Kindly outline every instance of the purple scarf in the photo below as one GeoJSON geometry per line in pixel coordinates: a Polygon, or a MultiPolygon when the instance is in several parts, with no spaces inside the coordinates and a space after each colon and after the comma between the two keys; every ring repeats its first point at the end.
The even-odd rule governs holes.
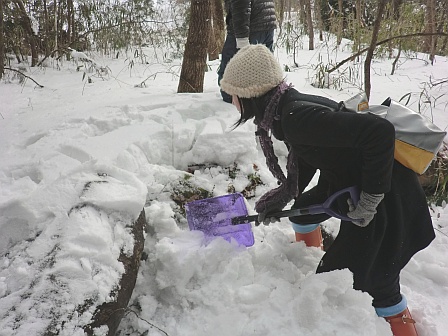
{"type": "Polygon", "coordinates": [[[278,106],[280,99],[284,93],[293,86],[289,85],[282,81],[276,88],[265,110],[262,121],[257,122],[257,132],[262,150],[266,159],[266,164],[273,175],[281,184],[280,186],[267,192],[256,202],[255,209],[259,213],[269,210],[272,211],[269,206],[279,207],[283,208],[290,201],[297,196],[298,190],[298,180],[297,155],[291,146],[288,156],[286,168],[287,172],[286,178],[278,162],[278,158],[275,154],[272,140],[270,135],[273,126],[274,120],[280,120],[281,116],[278,110],[278,106]]]}

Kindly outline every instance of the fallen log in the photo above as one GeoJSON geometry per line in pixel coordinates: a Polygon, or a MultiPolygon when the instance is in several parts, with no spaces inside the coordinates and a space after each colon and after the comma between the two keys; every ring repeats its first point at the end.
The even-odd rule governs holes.
{"type": "Polygon", "coordinates": [[[144,237],[143,233],[146,223],[145,213],[143,209],[135,224],[133,225],[132,234],[135,240],[134,248],[132,256],[128,256],[122,252],[118,260],[124,264],[125,271],[120,281],[120,287],[115,293],[111,293],[116,296],[116,300],[112,302],[104,303],[98,307],[93,317],[93,322],[86,326],[84,329],[87,335],[92,336],[94,335],[94,329],[106,325],[108,326],[108,336],[113,336],[116,332],[131,297],[135,285],[144,244],[144,237]]]}
{"type": "Polygon", "coordinates": [[[0,334],[12,336],[93,335],[114,335],[125,312],[135,284],[144,243],[145,214],[144,209],[147,190],[146,185],[132,174],[114,167],[93,165],[86,166],[56,180],[44,188],[39,188],[27,198],[10,206],[11,210],[4,214],[10,222],[17,225],[2,233],[11,236],[11,242],[0,256],[0,334]],[[16,238],[14,229],[20,229],[22,235],[16,238]],[[27,209],[37,209],[32,212],[27,209]]]}

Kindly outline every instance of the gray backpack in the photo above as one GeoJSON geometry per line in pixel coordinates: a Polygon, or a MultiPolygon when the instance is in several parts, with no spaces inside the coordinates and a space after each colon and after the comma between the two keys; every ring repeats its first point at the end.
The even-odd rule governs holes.
{"type": "Polygon", "coordinates": [[[395,126],[395,149],[394,156],[397,161],[419,174],[423,174],[428,168],[442,146],[446,133],[440,129],[424,116],[397,102],[388,97],[381,105],[375,105],[369,106],[365,92],[361,92],[347,100],[340,103],[339,109],[343,111],[350,111],[360,113],[369,113],[377,115],[390,121],[395,126]]]}

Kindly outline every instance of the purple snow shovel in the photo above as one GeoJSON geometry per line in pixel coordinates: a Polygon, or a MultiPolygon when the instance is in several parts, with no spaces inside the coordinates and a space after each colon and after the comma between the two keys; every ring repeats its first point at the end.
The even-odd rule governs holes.
{"type": "Polygon", "coordinates": [[[202,231],[205,235],[207,242],[218,236],[220,236],[229,241],[233,238],[241,245],[250,246],[254,245],[254,237],[252,232],[250,223],[238,225],[232,225],[232,218],[240,216],[247,216],[248,213],[243,196],[240,192],[226,195],[189,202],[185,206],[187,219],[190,230],[197,230],[202,231]]]}
{"type": "MultiPolygon", "coordinates": [[[[204,232],[207,242],[219,236],[229,241],[233,239],[237,241],[240,245],[251,246],[254,244],[254,237],[251,228],[250,222],[257,220],[258,215],[248,216],[248,212],[245,204],[243,195],[239,193],[235,193],[226,195],[190,202],[185,205],[187,218],[190,230],[198,230],[204,232]]],[[[337,209],[336,201],[343,195],[350,196],[354,204],[358,204],[359,196],[358,188],[353,186],[339,191],[330,196],[323,204],[311,205],[305,208],[280,211],[271,215],[275,217],[291,217],[310,214],[316,214],[325,213],[333,217],[348,221],[352,220],[337,209]]]]}
{"type": "MultiPolygon", "coordinates": [[[[285,210],[270,214],[270,216],[279,218],[284,217],[292,217],[306,215],[320,214],[324,213],[332,217],[347,221],[353,221],[347,215],[342,213],[338,208],[337,204],[337,200],[343,195],[352,199],[354,206],[359,202],[359,190],[355,185],[338,191],[333,194],[322,204],[311,205],[304,208],[285,210]]],[[[252,215],[250,216],[241,216],[232,218],[232,225],[238,225],[258,220],[258,215],[252,215]]],[[[257,221],[255,225],[260,225],[257,221]]]]}

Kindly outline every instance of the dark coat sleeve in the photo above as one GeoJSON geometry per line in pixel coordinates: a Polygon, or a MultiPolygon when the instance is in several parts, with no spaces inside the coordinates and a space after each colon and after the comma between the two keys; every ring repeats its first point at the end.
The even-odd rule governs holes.
{"type": "Polygon", "coordinates": [[[362,161],[361,172],[362,189],[366,192],[375,194],[388,192],[390,189],[394,157],[394,147],[395,133],[394,126],[386,120],[374,115],[342,112],[336,112],[324,106],[306,102],[302,102],[291,111],[283,111],[282,120],[282,127],[285,139],[289,144],[299,150],[307,147],[306,155],[301,157],[316,169],[321,169],[320,162],[327,170],[332,162],[326,162],[325,151],[351,150],[358,155],[353,155],[353,159],[359,157],[362,161]]]}
{"type": "Polygon", "coordinates": [[[251,0],[230,0],[230,10],[232,14],[232,26],[234,34],[236,38],[244,38],[249,37],[250,30],[251,10],[251,0]]]}
{"type": "Polygon", "coordinates": [[[309,184],[312,179],[317,171],[317,169],[308,165],[301,160],[300,159],[298,163],[299,177],[298,185],[299,193],[297,197],[301,197],[300,196],[309,184]]]}
{"type": "Polygon", "coordinates": [[[226,0],[225,5],[227,13],[226,21],[227,27],[227,33],[233,35],[237,38],[248,38],[252,33],[268,31],[276,29],[277,25],[274,0],[226,0]]]}

